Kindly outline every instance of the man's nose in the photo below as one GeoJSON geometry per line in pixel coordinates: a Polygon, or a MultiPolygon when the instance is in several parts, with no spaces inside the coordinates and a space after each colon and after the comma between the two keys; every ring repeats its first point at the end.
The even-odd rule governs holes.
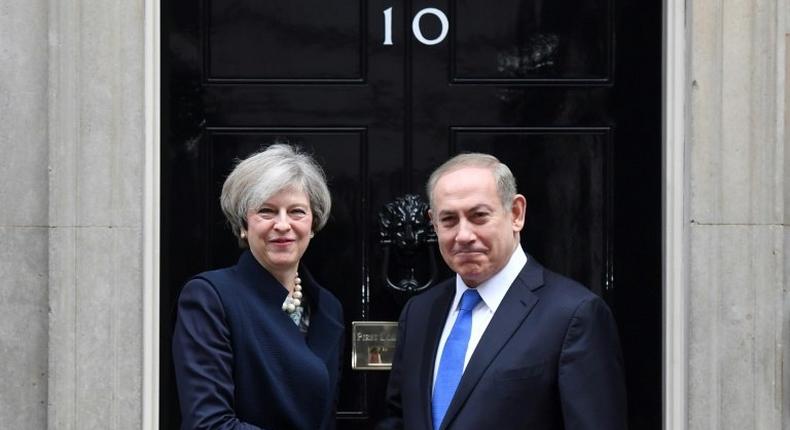
{"type": "Polygon", "coordinates": [[[455,237],[455,241],[459,243],[466,244],[470,243],[474,241],[476,237],[473,230],[473,226],[469,222],[465,220],[460,220],[457,233],[455,237]]]}

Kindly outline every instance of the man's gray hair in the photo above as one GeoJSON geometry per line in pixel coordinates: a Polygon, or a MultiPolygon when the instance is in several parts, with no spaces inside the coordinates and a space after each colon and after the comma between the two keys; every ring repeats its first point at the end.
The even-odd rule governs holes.
{"type": "MultiPolygon", "coordinates": [[[[259,209],[265,201],[281,191],[290,189],[303,191],[308,197],[313,218],[312,223],[312,231],[317,232],[326,224],[331,208],[331,198],[323,169],[310,155],[288,144],[276,143],[264,150],[256,153],[239,162],[224,182],[220,199],[221,208],[235,236],[239,239],[241,230],[246,228],[246,216],[248,211],[259,209]]],[[[246,247],[246,241],[239,240],[240,245],[246,247]]]]}
{"type": "Polygon", "coordinates": [[[455,156],[438,167],[430,176],[426,186],[426,190],[430,203],[431,209],[434,210],[434,202],[433,191],[439,179],[446,174],[465,167],[473,167],[489,169],[492,173],[494,177],[498,194],[502,204],[505,209],[509,209],[511,203],[517,192],[515,179],[509,167],[492,155],[481,153],[466,153],[455,156]]]}

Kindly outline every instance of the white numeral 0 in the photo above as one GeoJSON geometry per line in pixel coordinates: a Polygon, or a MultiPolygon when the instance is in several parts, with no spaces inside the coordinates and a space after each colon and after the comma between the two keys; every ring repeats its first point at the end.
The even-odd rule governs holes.
{"type": "Polygon", "coordinates": [[[448,32],[449,22],[445,14],[441,10],[434,8],[424,8],[416,14],[412,22],[412,30],[417,40],[426,45],[434,45],[443,41],[448,32]],[[437,17],[440,21],[442,28],[440,35],[433,39],[426,39],[423,35],[420,28],[420,20],[424,14],[431,14],[437,17]]]}
{"type": "MultiPolygon", "coordinates": [[[[441,10],[434,8],[424,8],[415,15],[412,22],[412,31],[416,39],[420,42],[426,45],[435,45],[442,42],[445,39],[449,29],[449,21],[446,15],[441,10]],[[439,19],[442,28],[439,36],[433,39],[429,39],[425,38],[421,31],[420,24],[422,17],[427,14],[435,15],[439,19]]],[[[383,11],[384,17],[384,38],[383,45],[393,45],[392,38],[392,6],[383,11]]]]}

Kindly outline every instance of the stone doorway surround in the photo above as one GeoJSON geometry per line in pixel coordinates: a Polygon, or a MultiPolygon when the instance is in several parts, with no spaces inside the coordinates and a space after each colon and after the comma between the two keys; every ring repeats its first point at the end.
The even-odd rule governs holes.
{"type": "Polygon", "coordinates": [[[787,402],[790,385],[784,365],[787,361],[788,313],[787,276],[790,268],[787,223],[790,218],[790,181],[787,145],[788,83],[787,42],[790,2],[778,0],[692,0],[687,2],[667,0],[664,5],[664,188],[662,197],[664,208],[664,429],[790,429],[787,402]]]}
{"type": "MultiPolygon", "coordinates": [[[[669,309],[665,323],[670,345],[676,345],[666,367],[667,375],[685,386],[676,393],[667,390],[667,403],[683,398],[685,415],[673,428],[704,429],[788,429],[786,353],[785,342],[788,337],[787,278],[789,262],[787,223],[790,212],[790,183],[786,133],[787,27],[788,2],[783,0],[690,0],[678,24],[686,25],[684,98],[683,196],[665,203],[683,205],[681,229],[682,255],[669,255],[681,264],[665,274],[679,279],[666,287],[669,309]]],[[[679,410],[667,418],[682,417],[679,410]]]]}
{"type": "MultiPolygon", "coordinates": [[[[785,284],[790,268],[790,236],[786,227],[790,217],[790,152],[787,146],[787,40],[790,5],[785,0],[665,0],[664,41],[664,302],[664,429],[790,429],[787,374],[788,302],[785,284]]],[[[158,428],[159,92],[159,0],[132,2],[117,0],[39,0],[31,3],[47,23],[47,66],[46,127],[47,206],[45,262],[48,312],[36,321],[46,327],[46,372],[37,383],[46,385],[44,417],[50,429],[158,428]]],[[[39,352],[31,352],[30,360],[43,360],[39,352]]],[[[13,413],[0,407],[0,419],[13,413]]],[[[31,226],[4,227],[11,232],[31,226]]]]}

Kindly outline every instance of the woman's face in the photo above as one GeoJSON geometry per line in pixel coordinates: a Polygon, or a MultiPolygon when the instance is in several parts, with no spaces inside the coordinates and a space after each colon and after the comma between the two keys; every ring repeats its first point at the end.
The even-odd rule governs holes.
{"type": "Polygon", "coordinates": [[[300,259],[309,244],[312,226],[312,215],[308,196],[302,190],[284,189],[266,200],[260,208],[248,211],[247,216],[247,239],[250,250],[260,264],[272,273],[279,273],[296,270],[300,259]]]}

